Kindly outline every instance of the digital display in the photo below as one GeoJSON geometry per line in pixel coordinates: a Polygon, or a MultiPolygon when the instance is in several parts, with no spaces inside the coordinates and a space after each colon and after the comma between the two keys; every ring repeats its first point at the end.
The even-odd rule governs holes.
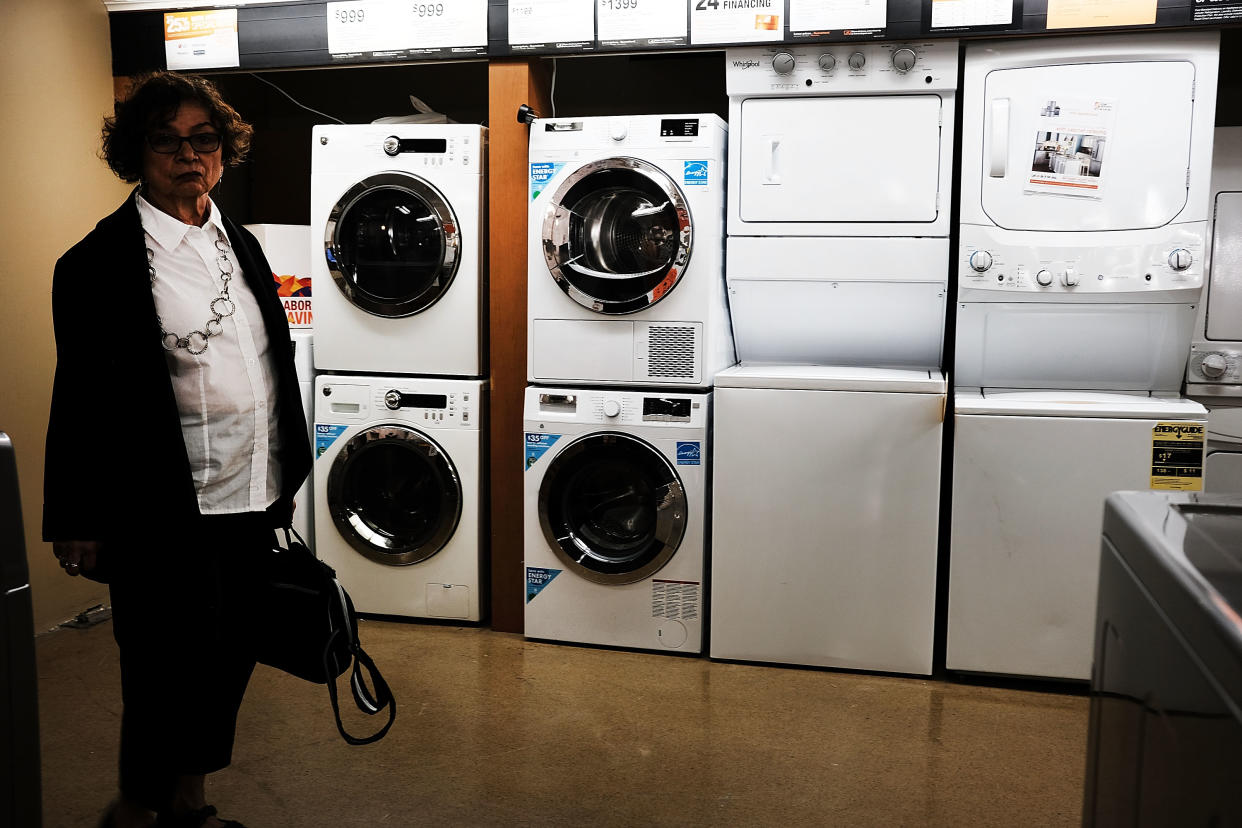
{"type": "Polygon", "coordinates": [[[661,119],[661,129],[660,133],[661,137],[695,137],[699,135],[699,119],[661,119]]]}
{"type": "Polygon", "coordinates": [[[400,393],[400,407],[405,408],[416,408],[443,409],[447,408],[447,396],[434,394],[416,394],[400,393]]]}
{"type": "Polygon", "coordinates": [[[400,139],[399,144],[400,152],[407,153],[413,153],[442,154],[447,151],[447,139],[436,139],[424,138],[422,139],[400,139]]]}
{"type": "Polygon", "coordinates": [[[689,421],[691,414],[691,400],[687,398],[644,397],[643,402],[643,420],[678,421],[689,421]]]}

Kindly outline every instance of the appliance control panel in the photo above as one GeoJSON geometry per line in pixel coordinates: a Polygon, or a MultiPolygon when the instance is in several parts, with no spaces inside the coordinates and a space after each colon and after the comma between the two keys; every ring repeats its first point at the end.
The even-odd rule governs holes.
{"type": "Polygon", "coordinates": [[[1203,284],[1203,240],[1192,233],[1176,234],[1143,244],[1089,245],[1071,246],[998,244],[992,240],[973,238],[964,225],[958,255],[959,290],[985,290],[1008,294],[1067,295],[1074,294],[1143,294],[1173,291],[1194,293],[1189,301],[1196,301],[1203,284]]]}
{"type": "Polygon", "coordinates": [[[833,43],[795,46],[790,44],[726,49],[726,86],[730,97],[880,93],[954,90],[957,84],[958,44],[953,40],[934,41],[833,43]]]}
{"type": "MultiPolygon", "coordinates": [[[[1242,346],[1237,343],[1219,343],[1203,340],[1198,340],[1192,343],[1187,378],[1187,384],[1242,385],[1242,346]]],[[[1241,387],[1238,395],[1242,395],[1241,387]]]]}
{"type": "Polygon", "coordinates": [[[319,415],[322,420],[340,423],[386,420],[430,428],[454,428],[479,429],[481,405],[480,392],[455,387],[439,386],[419,387],[395,383],[389,386],[367,386],[344,383],[323,383],[318,391],[323,397],[321,412],[326,410],[328,416],[319,415]]]}
{"type": "Polygon", "coordinates": [[[707,394],[648,394],[625,392],[567,390],[563,392],[546,392],[538,395],[539,418],[571,420],[620,425],[656,425],[704,427],[707,415],[707,394]]]}

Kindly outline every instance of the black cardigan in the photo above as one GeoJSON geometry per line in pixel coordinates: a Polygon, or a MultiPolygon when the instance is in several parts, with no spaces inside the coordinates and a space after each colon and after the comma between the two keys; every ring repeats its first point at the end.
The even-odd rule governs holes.
{"type": "MultiPolygon", "coordinates": [[[[147,266],[144,233],[133,195],[57,261],[52,290],[57,359],[45,455],[43,540],[114,540],[151,531],[175,531],[200,514],[160,331],[147,266]]],[[[278,382],[275,396],[279,420],[281,485],[280,497],[268,510],[273,526],[289,525],[293,497],[311,469],[311,453],[286,316],[269,265],[256,238],[224,216],[222,220],[248,287],[258,299],[278,382]]]]}

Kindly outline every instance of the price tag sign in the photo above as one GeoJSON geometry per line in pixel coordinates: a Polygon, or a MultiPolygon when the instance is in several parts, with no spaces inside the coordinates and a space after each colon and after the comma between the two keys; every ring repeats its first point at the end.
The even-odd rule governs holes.
{"type": "Polygon", "coordinates": [[[508,4],[508,42],[513,51],[552,50],[562,49],[580,51],[586,48],[593,48],[595,37],[595,0],[511,0],[508,4]]]}
{"type": "Polygon", "coordinates": [[[782,41],[783,37],[783,21],[784,0],[689,0],[691,16],[691,44],[728,43],[748,43],[782,41]]]}
{"type": "Polygon", "coordinates": [[[240,66],[236,9],[164,13],[165,52],[167,68],[171,70],[189,70],[240,66]]]}
{"type": "Polygon", "coordinates": [[[597,0],[597,37],[601,46],[618,48],[672,45],[683,45],[687,42],[688,20],[686,0],[597,0]]]}
{"type": "Polygon", "coordinates": [[[327,28],[329,52],[336,58],[391,56],[415,57],[442,54],[485,54],[487,38],[487,0],[347,0],[327,3],[327,28]]]}
{"type": "Polygon", "coordinates": [[[826,32],[850,29],[883,29],[887,22],[887,4],[886,0],[806,0],[790,0],[789,21],[791,32],[826,32]]]}

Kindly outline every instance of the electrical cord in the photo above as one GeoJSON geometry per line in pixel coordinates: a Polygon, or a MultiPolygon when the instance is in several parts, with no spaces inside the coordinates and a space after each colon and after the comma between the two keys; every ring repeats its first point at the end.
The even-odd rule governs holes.
{"type": "Polygon", "coordinates": [[[305,110],[343,125],[346,122],[303,104],[295,99],[288,93],[277,85],[254,73],[246,73],[251,77],[271,87],[280,93],[297,106],[305,110]]]}

